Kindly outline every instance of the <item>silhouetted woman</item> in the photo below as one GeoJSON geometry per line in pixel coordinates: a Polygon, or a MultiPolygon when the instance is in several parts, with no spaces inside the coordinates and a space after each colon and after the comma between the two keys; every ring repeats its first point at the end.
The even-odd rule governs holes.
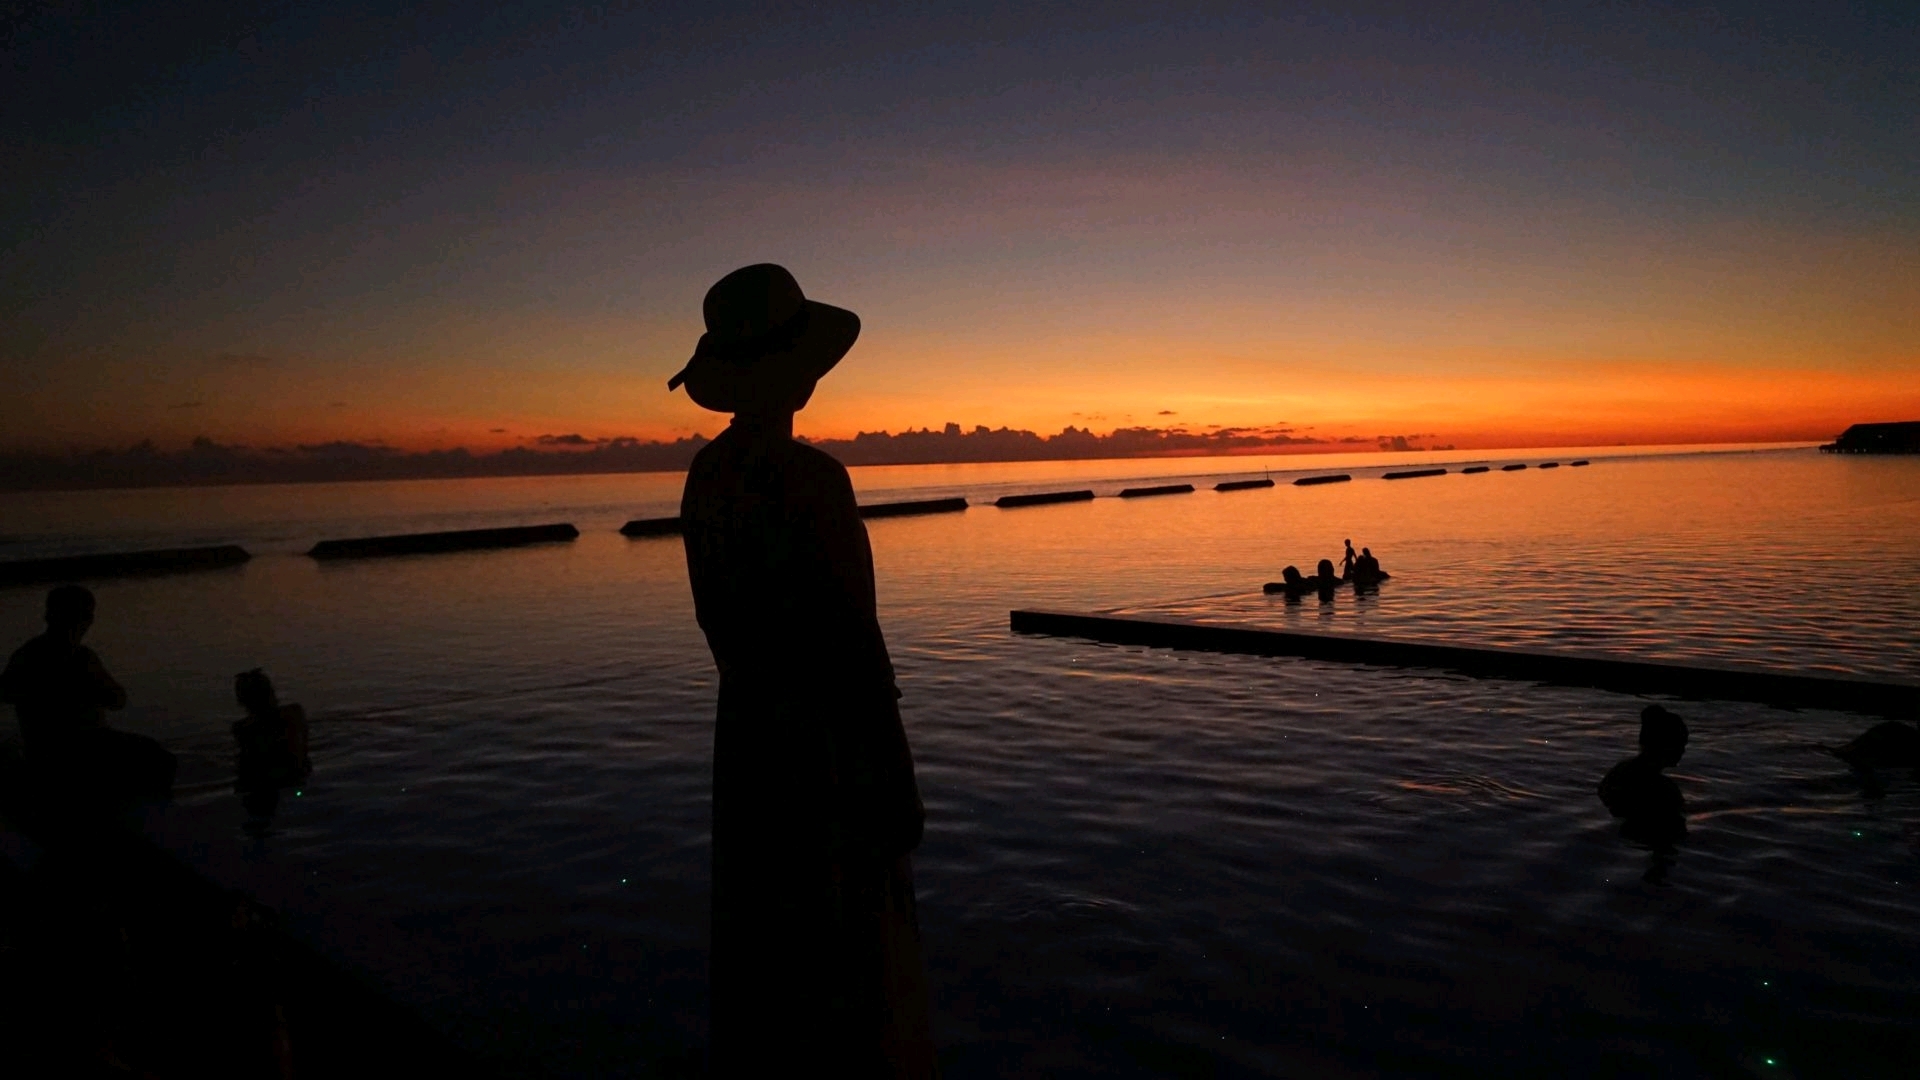
{"type": "Polygon", "coordinates": [[[931,1076],[934,1068],[909,853],[919,843],[924,815],[897,702],[894,674],[877,619],[871,551],[846,470],[834,458],[792,439],[792,418],[859,335],[859,319],[851,312],[806,299],[786,269],[763,263],[727,274],[703,302],[706,330],[689,364],[671,381],[704,408],[735,414],[731,426],[695,456],[682,501],[683,532],[696,613],[720,672],[713,797],[712,1063],[715,1075],[931,1076]]]}

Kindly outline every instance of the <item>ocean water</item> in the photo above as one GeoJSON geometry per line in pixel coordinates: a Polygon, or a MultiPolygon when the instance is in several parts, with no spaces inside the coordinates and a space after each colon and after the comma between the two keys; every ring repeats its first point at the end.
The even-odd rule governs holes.
{"type": "MultiPolygon", "coordinates": [[[[942,1061],[948,1076],[1911,1075],[1920,984],[1920,780],[1897,772],[1875,791],[1821,749],[1863,730],[1873,718],[1724,702],[1666,702],[1689,720],[1693,742],[1674,773],[1689,802],[1691,832],[1662,885],[1643,880],[1651,856],[1621,838],[1593,792],[1604,770],[1633,751],[1640,697],[1427,672],[1115,647],[1008,632],[1011,607],[1122,611],[1265,625],[1920,679],[1920,459],[1829,457],[1801,448],[1708,453],[1620,449],[1475,455],[1498,463],[1591,458],[1592,467],[1381,482],[1386,455],[855,469],[863,500],[1090,486],[1106,495],[1134,481],[1275,474],[1279,488],[870,521],[882,608],[930,817],[917,869],[942,1061]],[[1371,597],[1291,604],[1258,591],[1286,565],[1337,557],[1346,537],[1372,548],[1395,577],[1371,597]],[[1352,471],[1353,483],[1296,489],[1287,470],[1352,471]]],[[[621,520],[674,512],[678,475],[639,475],[0,496],[0,557],[237,540],[258,557],[230,571],[101,582],[94,645],[135,702],[116,722],[161,737],[183,757],[182,794],[149,827],[185,857],[280,908],[297,931],[516,1076],[678,1076],[698,1069],[704,1041],[708,778],[714,676],[691,611],[679,541],[619,537],[621,520]],[[247,838],[227,780],[232,673],[259,664],[313,718],[315,774],[263,838],[247,838]],[[560,520],[582,527],[575,544],[318,565],[298,553],[326,537],[560,520]]],[[[42,589],[0,589],[0,638],[36,633],[42,589]]]]}

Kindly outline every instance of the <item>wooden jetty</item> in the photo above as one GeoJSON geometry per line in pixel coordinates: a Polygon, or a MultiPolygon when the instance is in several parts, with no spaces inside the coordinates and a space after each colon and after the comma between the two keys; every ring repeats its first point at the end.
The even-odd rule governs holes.
{"type": "Polygon", "coordinates": [[[1395,480],[1446,475],[1449,470],[1445,468],[1425,469],[1383,473],[1382,478],[1388,480],[1395,480]]]}
{"type": "Polygon", "coordinates": [[[1292,656],[1327,661],[1448,670],[1478,677],[1506,678],[1635,694],[1658,694],[1700,699],[1758,702],[1776,706],[1830,709],[1877,715],[1910,715],[1920,708],[1920,685],[1872,680],[1860,677],[1637,660],[1592,653],[1480,647],[1199,623],[1182,620],[1016,609],[1009,614],[1013,632],[1085,638],[1106,643],[1261,656],[1292,656]]]}
{"type": "Polygon", "coordinates": [[[540,543],[572,541],[578,537],[578,529],[567,523],[543,525],[396,535],[322,541],[309,550],[309,556],[321,560],[451,552],[515,547],[540,543]]]}
{"type": "Polygon", "coordinates": [[[1041,493],[1002,496],[995,501],[995,507],[1007,508],[1093,500],[1095,496],[1092,490],[1078,490],[1074,491],[1041,493]]]}
{"type": "Polygon", "coordinates": [[[1327,484],[1347,482],[1351,480],[1351,474],[1331,474],[1303,477],[1293,480],[1294,486],[1313,486],[1327,484]]]}
{"type": "Polygon", "coordinates": [[[1251,480],[1231,481],[1219,483],[1214,486],[1214,491],[1223,492],[1275,487],[1275,482],[1269,478],[1251,480]]]}
{"type": "Polygon", "coordinates": [[[1191,493],[1195,490],[1193,484],[1175,484],[1123,489],[1119,494],[1119,498],[1133,498],[1164,495],[1191,493]]]}
{"type": "Polygon", "coordinates": [[[247,562],[251,557],[245,549],[236,545],[213,546],[74,556],[0,563],[0,586],[103,578],[121,576],[163,574],[231,566],[247,562]]]}

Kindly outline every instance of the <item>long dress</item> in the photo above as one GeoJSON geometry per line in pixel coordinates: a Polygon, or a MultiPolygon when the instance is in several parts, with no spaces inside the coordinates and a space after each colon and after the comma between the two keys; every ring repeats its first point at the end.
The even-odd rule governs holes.
{"type": "Polygon", "coordinates": [[[871,551],[847,473],[836,460],[777,431],[757,431],[739,420],[698,454],[690,470],[682,502],[683,532],[696,612],[720,673],[714,756],[712,843],[711,1057],[714,1076],[774,1075],[826,1069],[838,1076],[932,1076],[934,1067],[909,853],[918,844],[924,816],[899,710],[894,674],[877,619],[871,551]]]}

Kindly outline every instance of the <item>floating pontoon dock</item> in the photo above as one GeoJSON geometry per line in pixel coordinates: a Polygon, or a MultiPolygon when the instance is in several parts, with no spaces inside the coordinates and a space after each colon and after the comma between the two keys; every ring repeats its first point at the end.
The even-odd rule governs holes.
{"type": "Polygon", "coordinates": [[[1809,674],[1639,660],[1579,652],[1545,652],[1508,648],[1478,647],[1222,625],[1127,616],[1014,609],[1009,616],[1013,632],[1084,638],[1106,643],[1261,656],[1291,656],[1328,661],[1447,670],[1480,677],[1509,678],[1635,694],[1659,694],[1701,699],[1759,702],[1776,706],[1832,709],[1877,715],[1911,715],[1920,708],[1920,685],[1877,681],[1855,676],[1809,674]]]}

